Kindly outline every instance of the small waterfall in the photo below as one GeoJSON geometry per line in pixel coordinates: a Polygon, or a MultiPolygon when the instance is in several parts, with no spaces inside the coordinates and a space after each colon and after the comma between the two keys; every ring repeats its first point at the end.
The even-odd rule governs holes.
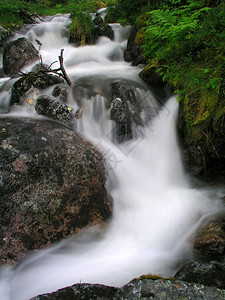
{"type": "MultiPolygon", "coordinates": [[[[83,115],[76,125],[76,129],[83,134],[105,155],[107,162],[106,167],[108,174],[107,188],[114,201],[113,217],[107,227],[95,226],[75,237],[61,242],[51,247],[31,254],[14,268],[1,269],[0,296],[1,300],[27,300],[39,294],[50,292],[75,283],[98,283],[121,287],[135,277],[148,273],[172,277],[179,263],[191,258],[191,245],[190,240],[201,222],[222,208],[217,191],[195,188],[191,185],[183,167],[176,131],[178,104],[175,96],[171,97],[162,107],[138,76],[141,68],[132,66],[120,59],[116,60],[112,54],[119,50],[123,51],[128,28],[122,29],[119,24],[114,26],[117,36],[115,42],[105,38],[100,38],[97,45],[77,47],[69,45],[64,34],[65,28],[69,23],[68,16],[56,16],[30,28],[26,36],[32,40],[38,39],[44,44],[41,53],[44,62],[51,63],[59,54],[61,46],[65,49],[65,66],[75,85],[80,87],[83,105],[83,115]],[[113,135],[115,124],[110,118],[109,97],[112,83],[116,80],[126,82],[133,91],[137,101],[142,109],[140,116],[143,125],[135,125],[133,139],[119,143],[115,142],[113,135]]],[[[71,97],[70,104],[76,107],[71,97]]],[[[3,91],[0,95],[4,99],[3,91]]]]}

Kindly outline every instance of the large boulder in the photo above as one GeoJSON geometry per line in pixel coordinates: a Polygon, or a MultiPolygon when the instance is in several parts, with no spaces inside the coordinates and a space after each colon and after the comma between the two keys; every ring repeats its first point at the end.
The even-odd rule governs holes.
{"type": "Polygon", "coordinates": [[[31,42],[30,42],[25,38],[20,38],[18,39],[10,42],[4,47],[3,56],[3,67],[5,74],[9,76],[17,74],[22,68],[40,59],[39,58],[38,52],[35,48],[31,42]]]}
{"type": "Polygon", "coordinates": [[[108,195],[105,187],[106,177],[104,171],[103,157],[90,143],[86,141],[77,133],[66,126],[52,121],[28,119],[20,119],[8,117],[0,117],[0,238],[0,264],[14,264],[16,260],[21,258],[29,251],[49,245],[54,242],[70,236],[87,226],[105,221],[110,217],[112,209],[111,199],[108,195]]]}
{"type": "Polygon", "coordinates": [[[30,300],[54,300],[58,299],[62,300],[91,299],[127,299],[131,300],[142,299],[169,300],[167,299],[180,300],[186,300],[195,299],[210,300],[214,299],[221,300],[225,298],[225,290],[219,289],[198,284],[189,283],[172,279],[171,280],[165,279],[152,279],[152,276],[143,276],[143,278],[133,280],[122,288],[117,288],[101,285],[81,284],[77,284],[57,291],[50,294],[46,294],[34,297],[30,300]]]}

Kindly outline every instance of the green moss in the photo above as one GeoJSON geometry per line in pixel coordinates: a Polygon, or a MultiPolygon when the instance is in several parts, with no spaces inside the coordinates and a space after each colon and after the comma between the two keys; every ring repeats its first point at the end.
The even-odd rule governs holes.
{"type": "Polygon", "coordinates": [[[132,281],[131,282],[144,279],[158,280],[159,279],[166,279],[158,275],[146,274],[148,275],[143,275],[137,278],[132,279],[132,281]]]}

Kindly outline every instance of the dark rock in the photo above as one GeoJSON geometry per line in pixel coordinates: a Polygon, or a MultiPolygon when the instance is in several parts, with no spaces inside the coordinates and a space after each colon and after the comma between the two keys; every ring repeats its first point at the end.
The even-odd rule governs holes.
{"type": "Polygon", "coordinates": [[[194,248],[196,252],[197,255],[201,258],[207,261],[217,260],[224,259],[225,257],[225,216],[220,218],[212,221],[203,228],[197,236],[195,241],[194,244],[194,248]]]}
{"type": "Polygon", "coordinates": [[[225,291],[216,288],[204,286],[205,285],[188,283],[177,280],[173,280],[163,279],[152,280],[147,278],[142,278],[144,279],[135,280],[128,284],[122,288],[122,295],[125,295],[126,299],[149,299],[166,300],[171,299],[176,300],[203,299],[207,300],[216,299],[222,299],[225,295],[225,291]]]}
{"type": "Polygon", "coordinates": [[[51,121],[27,119],[19,119],[8,117],[0,117],[0,238],[0,264],[14,264],[16,260],[22,258],[28,251],[43,247],[76,233],[84,227],[105,221],[110,217],[112,209],[111,200],[105,188],[106,178],[104,172],[103,158],[91,144],[83,139],[75,132],[64,125],[51,121]]]}
{"type": "MultiPolygon", "coordinates": [[[[211,180],[214,178],[223,182],[225,178],[225,112],[224,113],[225,98],[223,92],[215,95],[213,93],[206,96],[197,92],[190,95],[192,96],[187,95],[180,101],[179,108],[178,125],[177,125],[179,137],[184,154],[184,160],[185,166],[188,171],[204,180],[211,180]],[[207,103],[212,103],[212,109],[207,103]]],[[[222,91],[223,88],[219,90],[222,91]]]]}
{"type": "Polygon", "coordinates": [[[95,300],[104,299],[109,299],[118,300],[123,299],[134,300],[138,299],[173,300],[187,300],[194,299],[192,300],[200,299],[205,300],[220,299],[224,299],[225,295],[225,290],[205,286],[200,284],[194,284],[171,279],[158,279],[154,280],[147,277],[149,276],[143,276],[143,278],[134,280],[121,288],[114,288],[101,285],[79,284],[74,285],[50,294],[41,295],[31,299],[34,300],[40,300],[45,299],[49,300],[64,299],[78,299],[87,300],[91,299],[95,300]],[[65,290],[65,294],[61,293],[65,290]],[[70,297],[72,298],[65,298],[70,297]]]}
{"type": "Polygon", "coordinates": [[[48,70],[48,65],[47,64],[39,63],[37,64],[35,64],[32,69],[31,72],[38,72],[43,71],[44,72],[48,70]]]}
{"type": "Polygon", "coordinates": [[[107,24],[108,25],[102,26],[94,26],[92,33],[92,42],[95,43],[99,37],[105,36],[112,40],[114,39],[114,33],[112,28],[107,24]]]}
{"type": "Polygon", "coordinates": [[[148,65],[140,72],[139,76],[142,77],[140,78],[150,85],[153,86],[161,87],[165,85],[165,84],[162,79],[157,73],[157,68],[153,66],[149,65],[148,65]]]}
{"type": "Polygon", "coordinates": [[[13,34],[9,31],[5,29],[0,25],[0,47],[3,47],[7,41],[12,35],[13,34]]]}
{"type": "Polygon", "coordinates": [[[200,146],[191,144],[186,146],[185,146],[182,152],[183,158],[184,163],[187,171],[189,171],[192,175],[197,176],[200,174],[204,174],[206,171],[206,164],[205,157],[203,154],[203,152],[200,146]]]}
{"type": "Polygon", "coordinates": [[[14,83],[11,94],[11,103],[12,105],[16,103],[21,104],[25,103],[29,98],[30,91],[31,93],[35,87],[35,89],[45,89],[48,87],[65,82],[60,77],[44,72],[31,72],[29,73],[24,75],[18,80],[14,83]]]}
{"type": "Polygon", "coordinates": [[[5,77],[4,72],[4,71],[1,67],[0,72],[0,78],[1,78],[5,77]]]}
{"type": "Polygon", "coordinates": [[[104,22],[101,16],[97,15],[99,16],[97,16],[93,19],[93,23],[96,27],[97,26],[103,25],[104,22]]]}
{"type": "Polygon", "coordinates": [[[29,14],[29,13],[24,11],[20,9],[19,8],[18,13],[19,16],[22,20],[23,18],[24,23],[29,24],[37,23],[36,22],[36,16],[34,15],[29,14]]]}
{"type": "Polygon", "coordinates": [[[195,283],[199,283],[203,284],[207,286],[211,286],[223,289],[225,289],[225,264],[224,262],[218,263],[220,262],[199,262],[193,261],[195,262],[190,262],[186,264],[176,273],[175,278],[183,281],[195,283]]]}
{"type": "Polygon", "coordinates": [[[142,125],[142,121],[140,117],[141,108],[137,103],[135,94],[133,89],[123,82],[119,81],[115,81],[112,85],[112,90],[111,113],[111,118],[115,123],[115,128],[113,132],[113,137],[119,142],[123,142],[123,141],[132,139],[133,135],[133,125],[135,126],[142,125]]]}
{"type": "Polygon", "coordinates": [[[39,60],[39,57],[38,52],[32,44],[25,38],[20,38],[18,39],[10,42],[4,47],[3,56],[3,67],[5,74],[9,76],[18,73],[21,69],[27,65],[39,60]]]}
{"type": "Polygon", "coordinates": [[[52,96],[57,97],[58,97],[61,102],[65,103],[67,102],[68,94],[68,89],[67,87],[57,86],[56,86],[53,91],[52,94],[52,96]]]}
{"type": "Polygon", "coordinates": [[[127,46],[124,52],[124,60],[128,62],[132,62],[132,65],[136,66],[140,64],[144,64],[145,63],[145,59],[143,57],[143,49],[135,43],[136,33],[135,29],[133,28],[130,35],[128,39],[127,46]]]}
{"type": "Polygon", "coordinates": [[[108,25],[103,26],[101,29],[101,35],[99,36],[105,36],[112,40],[114,39],[114,33],[110,25],[106,24],[108,25]]]}
{"type": "Polygon", "coordinates": [[[32,298],[32,300],[40,300],[44,299],[53,300],[57,299],[66,300],[76,300],[81,299],[79,300],[102,299],[120,299],[116,297],[115,296],[119,289],[117,288],[101,285],[95,284],[97,285],[85,284],[77,284],[70,287],[64,288],[50,294],[41,295],[36,297],[32,298]]]}
{"type": "Polygon", "coordinates": [[[67,124],[71,126],[74,121],[74,118],[73,109],[63,103],[60,103],[58,100],[48,96],[43,95],[43,96],[38,97],[37,101],[36,99],[35,110],[36,110],[38,114],[51,118],[67,124]]]}

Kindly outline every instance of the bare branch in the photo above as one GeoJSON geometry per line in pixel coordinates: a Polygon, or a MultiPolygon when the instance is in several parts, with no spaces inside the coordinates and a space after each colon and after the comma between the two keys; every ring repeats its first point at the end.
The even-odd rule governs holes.
{"type": "Polygon", "coordinates": [[[63,64],[63,53],[64,49],[61,49],[61,52],[59,58],[60,66],[61,72],[62,70],[63,77],[71,88],[73,97],[75,101],[76,101],[78,105],[78,109],[75,115],[75,118],[79,119],[82,115],[82,111],[83,111],[81,102],[79,98],[77,97],[76,92],[72,83],[70,79],[67,74],[63,64]]]}

